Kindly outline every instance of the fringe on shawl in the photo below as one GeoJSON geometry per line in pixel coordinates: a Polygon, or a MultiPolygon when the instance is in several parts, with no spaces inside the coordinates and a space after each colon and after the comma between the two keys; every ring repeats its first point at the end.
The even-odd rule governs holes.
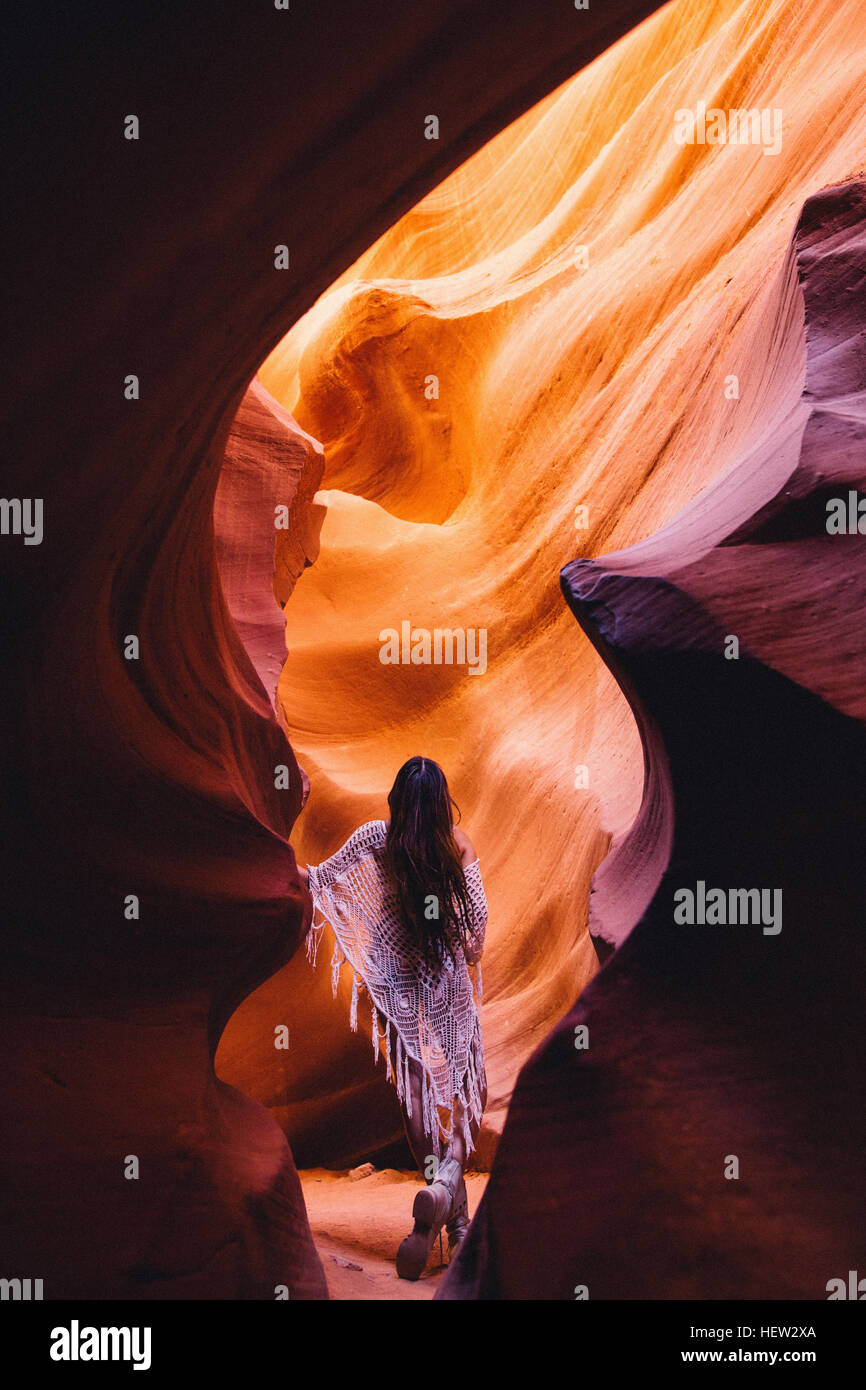
{"type": "Polygon", "coordinates": [[[481,960],[479,959],[473,967],[474,975],[473,981],[476,1000],[479,1004],[481,1002],[483,989],[481,960]]]}
{"type": "Polygon", "coordinates": [[[314,903],[313,919],[306,938],[305,948],[308,961],[315,967],[317,960],[319,945],[322,938],[325,919],[318,908],[314,903]]]}
{"type": "MultiPolygon", "coordinates": [[[[450,1145],[454,1135],[454,1118],[455,1102],[460,1099],[463,1110],[461,1130],[467,1156],[475,1150],[470,1131],[472,1123],[480,1123],[483,1113],[479,1082],[484,1063],[480,1032],[477,1028],[470,1047],[467,1069],[459,1092],[455,1096],[451,1106],[447,1128],[442,1124],[433,1081],[426,1067],[422,1069],[422,1117],[426,1134],[450,1145]]],[[[386,1013],[384,1037],[387,1079],[394,1084],[408,1116],[413,1116],[409,1067],[410,1059],[397,1028],[394,1064],[391,1057],[391,1019],[386,1013]]],[[[359,986],[359,975],[336,941],[331,962],[332,995],[337,996],[340,967],[347,963],[352,973],[352,991],[350,1007],[350,1028],[356,1033],[359,986]]],[[[327,919],[319,908],[315,907],[312,925],[306,939],[306,955],[312,966],[316,966],[319,946],[327,919]]],[[[374,1064],[378,1064],[381,1036],[379,1032],[377,1005],[371,1000],[374,1064]]],[[[482,995],[481,961],[474,966],[474,991],[479,1002],[482,995]]]]}

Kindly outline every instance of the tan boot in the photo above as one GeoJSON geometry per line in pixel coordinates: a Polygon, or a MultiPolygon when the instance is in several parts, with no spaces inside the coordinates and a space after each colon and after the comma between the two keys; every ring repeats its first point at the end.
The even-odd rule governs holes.
{"type": "Polygon", "coordinates": [[[446,1159],[439,1167],[434,1181],[416,1194],[413,1206],[414,1227],[412,1232],[402,1241],[397,1253],[396,1262],[398,1277],[410,1280],[417,1280],[423,1272],[435,1239],[442,1227],[451,1216],[455,1198],[462,1176],[460,1165],[455,1159],[446,1159]]]}

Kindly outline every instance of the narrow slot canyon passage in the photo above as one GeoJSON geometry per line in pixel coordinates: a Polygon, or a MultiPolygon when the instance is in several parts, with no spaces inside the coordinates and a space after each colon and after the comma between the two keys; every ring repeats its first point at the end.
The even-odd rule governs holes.
{"type": "Polygon", "coordinates": [[[605,0],[582,11],[569,0],[242,4],[116,4],[15,13],[6,95],[14,115],[12,248],[15,362],[4,378],[11,423],[2,509],[4,971],[0,1219],[3,1298],[43,1298],[52,1319],[152,1324],[159,1363],[196,1379],[248,1375],[249,1352],[289,1367],[292,1307],[249,1328],[244,1304],[344,1301],[584,1301],[638,1358],[648,1346],[621,1311],[645,1302],[652,1336],[681,1310],[860,1298],[866,1288],[864,1052],[866,759],[866,33],[859,7],[830,0],[605,0]],[[304,953],[312,906],[306,878],[363,822],[385,816],[394,773],[414,753],[441,763],[478,856],[489,907],[480,1012],[489,1095],[467,1180],[471,1226],[447,1271],[434,1248],[420,1280],[398,1279],[394,1260],[421,1187],[363,1001],[353,1033],[348,967],[333,998],[328,927],[314,969],[304,953]],[[774,928],[704,914],[706,889],[727,901],[778,899],[774,928]]]}
{"type": "MultiPolygon", "coordinates": [[[[277,532],[274,590],[285,610],[286,660],[277,685],[278,714],[311,789],[292,839],[300,863],[319,863],[361,822],[387,814],[385,797],[399,765],[419,751],[441,763],[480,857],[490,909],[484,964],[484,1032],[489,1096],[475,1163],[488,1170],[518,1069],[598,968],[587,926],[589,882],[615,834],[630,825],[639,804],[644,770],[639,737],[624,697],[565,607],[557,571],[587,536],[575,527],[580,481],[556,481],[557,458],[551,456],[527,495],[528,456],[509,456],[540,393],[547,393],[550,362],[520,384],[509,427],[502,416],[515,382],[492,389],[497,356],[549,287],[527,293],[520,283],[538,236],[490,269],[493,230],[520,238],[494,214],[509,178],[525,178],[553,118],[562,130],[586,92],[566,89],[508,130],[406,216],[325,294],[263,365],[233,430],[217,505],[217,537],[237,525],[233,468],[263,469],[278,506],[281,468],[297,479],[287,530],[277,532]],[[461,632],[469,645],[464,664],[383,662],[384,633],[402,636],[406,623],[412,633],[461,632]],[[483,196],[491,203],[461,235],[461,210],[483,196]],[[438,252],[416,248],[418,223],[438,252]]],[[[328,969],[312,969],[301,953],[239,1008],[223,1036],[215,1064],[221,1077],[268,1104],[289,1136],[315,1226],[318,1181],[348,1248],[354,1221],[365,1276],[390,1247],[390,1279],[400,1297],[433,1291],[431,1278],[414,1288],[393,1276],[393,1255],[409,1217],[414,1176],[393,1089],[370,1061],[369,1023],[354,1037],[347,1026],[349,983],[332,1001],[328,969]],[[354,1167],[369,1160],[395,1174],[387,1192],[382,1174],[346,1186],[347,1215],[339,1221],[339,1184],[318,1169],[354,1167]],[[270,1039],[281,1021],[291,1030],[291,1048],[275,1052],[270,1039]]],[[[565,390],[551,411],[541,452],[565,457],[570,409],[565,390]]],[[[568,248],[581,213],[570,211],[555,232],[563,265],[548,278],[568,282],[568,248]]],[[[569,189],[570,169],[558,181],[540,180],[535,202],[554,209],[569,189]]],[[[273,688],[275,637],[272,631],[266,686],[273,688]]],[[[237,568],[237,554],[226,544],[222,570],[237,568]]],[[[485,1178],[470,1178],[470,1211],[485,1178]]],[[[604,497],[598,492],[594,525],[604,524],[604,497]]],[[[254,650],[262,628],[256,621],[249,644],[254,650]]],[[[321,1252],[352,1261],[350,1250],[321,1252]]]]}
{"type": "MultiPolygon", "coordinates": [[[[802,305],[784,258],[798,204],[791,176],[811,187],[816,171],[797,159],[751,161],[752,204],[707,217],[709,168],[695,157],[689,168],[652,116],[660,88],[686,90],[699,48],[676,7],[641,26],[497,136],[394,225],[324,293],[263,363],[232,431],[217,507],[217,537],[230,531],[232,469],[261,470],[258,504],[265,529],[281,501],[288,508],[275,547],[273,586],[285,614],[286,659],[278,678],[278,611],[251,625],[253,649],[269,628],[265,682],[311,790],[291,840],[300,864],[321,862],[361,823],[387,814],[385,797],[399,765],[419,752],[442,764],[480,857],[490,906],[482,1015],[490,1094],[470,1190],[470,1211],[478,1204],[519,1069],[599,969],[588,921],[590,882],[614,842],[621,845],[640,808],[645,766],[639,734],[623,691],[561,598],[558,570],[578,558],[637,548],[740,462],[766,461],[765,488],[791,468],[786,439],[803,385],[802,305]],[[486,648],[460,665],[382,658],[388,633],[409,645],[438,629],[485,636],[486,648]]],[[[349,982],[331,999],[328,967],[312,969],[301,952],[239,1007],[226,1030],[216,1060],[219,1075],[270,1108],[290,1140],[333,1297],[424,1297],[436,1288],[433,1267],[417,1287],[395,1279],[392,1255],[409,1222],[414,1175],[393,1089],[370,1058],[369,1023],[348,1031],[349,982]],[[291,1046],[275,1051],[272,1034],[284,1024],[291,1046]]],[[[640,916],[658,886],[671,839],[661,823],[599,939],[603,959],[640,916]]],[[[722,81],[743,9],[732,3],[716,14],[715,79],[722,81]]],[[[830,182],[848,157],[838,150],[825,161],[830,182]]],[[[224,539],[222,569],[237,567],[237,554],[224,539]]],[[[696,548],[717,521],[703,517],[696,548]]],[[[725,150],[730,177],[742,151],[725,150]]]]}

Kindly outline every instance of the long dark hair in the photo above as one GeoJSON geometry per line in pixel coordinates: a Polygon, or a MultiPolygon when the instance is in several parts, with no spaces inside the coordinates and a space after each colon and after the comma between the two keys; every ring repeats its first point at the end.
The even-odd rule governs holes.
{"type": "Polygon", "coordinates": [[[442,964],[447,954],[455,963],[458,943],[465,952],[474,938],[461,852],[453,835],[452,807],[461,815],[449,792],[444,772],[433,760],[415,756],[400,768],[388,797],[390,820],[386,841],[386,856],[396,881],[402,917],[411,935],[420,945],[427,963],[434,968],[442,964]]]}

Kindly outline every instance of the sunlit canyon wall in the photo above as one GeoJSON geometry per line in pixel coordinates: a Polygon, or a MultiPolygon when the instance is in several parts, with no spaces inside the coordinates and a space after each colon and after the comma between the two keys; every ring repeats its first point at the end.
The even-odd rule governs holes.
{"type": "MultiPolygon", "coordinates": [[[[491,906],[483,1013],[491,1096],[479,1156],[489,1162],[519,1067],[598,969],[586,916],[604,957],[648,907],[676,845],[675,886],[688,883],[680,818],[729,852],[721,882],[782,884],[770,847],[791,833],[769,814],[757,759],[773,728],[765,709],[745,714],[747,651],[835,703],[851,678],[847,605],[818,661],[812,646],[826,612],[808,609],[816,564],[850,563],[825,542],[826,561],[790,546],[785,583],[794,612],[772,606],[763,578],[769,554],[729,550],[724,582],[704,568],[695,593],[714,620],[690,615],[682,637],[660,590],[617,591],[598,624],[608,638],[665,647],[711,629],[711,688],[724,703],[713,728],[710,701],[670,659],[656,676],[669,702],[662,740],[642,674],[594,649],[561,597],[558,571],[576,556],[602,556],[662,534],[622,560],[623,572],[660,576],[703,557],[779,493],[797,467],[807,418],[804,298],[790,245],[806,198],[859,172],[865,151],[863,37],[852,13],[816,6],[676,4],[641,27],[496,138],[402,219],[337,281],[264,364],[258,380],[324,448],[322,550],[286,604],[288,657],[278,699],[312,794],[292,839],[302,859],[318,863],[362,820],[381,814],[394,771],[411,753],[426,752],[444,764],[480,855],[491,906]],[[378,633],[405,620],[420,628],[488,629],[488,669],[482,677],[445,667],[381,665],[378,633]],[[765,110],[764,144],[677,144],[675,112],[698,106],[765,110]],[[731,748],[728,780],[713,765],[728,725],[746,720],[743,746],[731,748]],[[650,762],[642,809],[643,757],[633,715],[605,660],[634,699],[650,762]],[[670,749],[679,741],[690,790],[671,786],[670,749]],[[741,663],[724,660],[726,634],[740,634],[741,663]],[[743,576],[739,602],[725,602],[732,573],[743,576]],[[588,890],[613,834],[617,846],[588,890]]],[[[592,1065],[576,1052],[569,1013],[541,1110],[528,1096],[518,1155],[492,1185],[483,1221],[513,1229],[512,1251],[558,1244],[560,1261],[511,1261],[523,1278],[512,1283],[476,1234],[459,1287],[569,1297],[599,1181],[615,1207],[623,1166],[627,1190],[620,1249],[606,1283],[586,1270],[597,1296],[619,1296],[637,1194],[671,1182],[663,1157],[670,1127],[686,1123],[673,1095],[648,1152],[600,1148],[598,1115],[576,1114],[567,1097],[592,1065]],[[561,1107],[560,1183],[542,1221],[535,1201],[537,1136],[561,1107]],[[574,1241],[554,1233],[568,1211],[574,1241]],[[526,1215],[513,1219],[513,1183],[526,1215]]],[[[223,1075],[270,1106],[305,1162],[353,1163],[400,1133],[396,1106],[364,1040],[347,1033],[348,989],[332,1004],[326,977],[298,957],[242,1005],[226,1032],[219,1059],[223,1075]],[[273,1028],[290,1024],[291,1050],[274,1053],[273,1028]]],[[[619,1043],[652,1073],[635,1098],[635,1125],[680,1078],[652,1076],[654,1051],[700,1047],[671,1000],[666,1040],[654,1038],[664,1016],[670,951],[683,951],[683,929],[660,944],[653,994],[615,1012],[619,1043]]],[[[708,1167],[708,1229],[725,1222],[710,1200],[723,1168],[715,1134],[706,1149],[674,1160],[682,1195],[665,1221],[683,1222],[702,1162],[708,1167]]],[[[675,1273],[650,1260],[643,1276],[646,1296],[669,1296],[701,1286],[736,1291],[743,1268],[675,1273]]],[[[843,343],[855,332],[839,315],[858,284],[843,270],[832,312],[843,343]]],[[[746,951],[723,987],[725,959],[714,964],[727,1008],[751,959],[746,951]]],[[[782,941],[766,943],[768,979],[797,929],[792,916],[782,941]]],[[[720,1050],[706,1064],[735,1078],[742,1059],[720,1050]]],[[[805,1261],[787,1287],[812,1287],[815,1264],[805,1261]]],[[[727,1115],[708,1076],[705,1109],[727,1115]]],[[[670,919],[670,875],[654,920],[670,919]]],[[[622,1085],[609,1059],[603,1074],[613,1096],[622,1085]]],[[[855,245],[856,201],[841,239],[855,245]]],[[[779,1269],[753,1275],[765,1296],[779,1269]]],[[[582,572],[569,597],[596,591],[582,572]]],[[[683,1238],[697,1248],[706,1236],[698,1222],[683,1238]]],[[[690,878],[712,877],[709,851],[690,878]]],[[[703,1084],[696,1061],[685,1104],[703,1084]]],[[[600,1204],[599,1245],[612,1213],[600,1204]]],[[[817,291],[810,333],[825,314],[817,291]]]]}

